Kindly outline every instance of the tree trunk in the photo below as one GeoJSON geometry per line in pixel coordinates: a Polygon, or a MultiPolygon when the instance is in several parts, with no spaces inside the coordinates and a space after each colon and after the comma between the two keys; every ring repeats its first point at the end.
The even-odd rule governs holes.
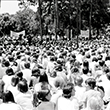
{"type": "Polygon", "coordinates": [[[40,30],[41,42],[43,40],[42,35],[43,35],[42,26],[42,16],[41,18],[42,14],[41,6],[41,2],[42,1],[38,0],[39,4],[39,16],[40,26],[40,30]]]}
{"type": "Polygon", "coordinates": [[[89,39],[93,38],[92,37],[91,32],[91,24],[92,12],[92,0],[90,0],[90,9],[89,22],[89,39]]]}
{"type": "Polygon", "coordinates": [[[54,0],[55,13],[54,19],[55,31],[55,37],[57,41],[57,37],[58,25],[58,1],[56,0],[54,0]]]}

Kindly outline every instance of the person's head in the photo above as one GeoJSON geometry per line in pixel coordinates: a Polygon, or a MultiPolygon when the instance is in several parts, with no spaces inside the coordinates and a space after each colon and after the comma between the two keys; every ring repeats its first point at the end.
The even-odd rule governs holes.
{"type": "Polygon", "coordinates": [[[61,77],[57,77],[54,83],[54,86],[57,88],[61,88],[62,89],[63,88],[65,83],[63,79],[61,77]]]}
{"type": "Polygon", "coordinates": [[[19,79],[20,80],[24,79],[23,78],[23,73],[20,71],[16,73],[16,75],[19,79]]]}
{"type": "Polygon", "coordinates": [[[19,82],[19,78],[17,77],[12,77],[11,81],[11,85],[15,87],[18,83],[19,82]]]}
{"type": "Polygon", "coordinates": [[[102,68],[103,65],[104,67],[105,61],[101,60],[100,59],[99,64],[102,68]]]}
{"type": "Polygon", "coordinates": [[[81,86],[83,82],[83,78],[82,77],[78,75],[79,76],[76,76],[75,80],[75,84],[79,86],[81,86]]]}
{"type": "Polygon", "coordinates": [[[12,93],[12,92],[7,90],[7,91],[4,92],[2,96],[3,102],[6,103],[11,102],[15,103],[14,97],[12,93]]]}
{"type": "Polygon", "coordinates": [[[9,61],[6,61],[6,59],[3,63],[5,67],[9,67],[10,65],[9,61]]]}
{"type": "Polygon", "coordinates": [[[89,87],[90,89],[94,89],[96,86],[96,80],[93,78],[88,78],[85,82],[88,88],[89,87]]]}
{"type": "Polygon", "coordinates": [[[63,91],[63,96],[66,98],[70,98],[70,97],[75,95],[75,91],[73,83],[68,83],[64,86],[63,91]]]}
{"type": "Polygon", "coordinates": [[[86,59],[83,63],[84,68],[85,67],[89,67],[89,63],[86,59]]]}
{"type": "Polygon", "coordinates": [[[46,73],[44,71],[44,73],[40,75],[39,82],[45,82],[50,83],[48,81],[48,77],[46,73]]]}
{"type": "Polygon", "coordinates": [[[8,68],[6,69],[6,73],[9,77],[10,76],[15,74],[12,68],[8,68]]]}
{"type": "Polygon", "coordinates": [[[24,65],[25,68],[28,69],[30,68],[30,63],[26,62],[24,65]]]}
{"type": "Polygon", "coordinates": [[[42,101],[49,101],[51,97],[51,94],[49,89],[43,89],[45,90],[40,90],[37,94],[38,99],[42,101]]]}
{"type": "Polygon", "coordinates": [[[87,75],[89,71],[89,69],[85,67],[85,68],[82,69],[83,74],[87,75]]]}
{"type": "Polygon", "coordinates": [[[103,110],[103,109],[104,106],[103,101],[100,97],[96,96],[92,96],[88,101],[87,105],[87,109],[90,110],[103,110]]]}
{"type": "Polygon", "coordinates": [[[28,90],[28,85],[26,81],[22,80],[23,81],[19,81],[18,85],[16,86],[18,86],[18,90],[23,93],[26,93],[28,90]]]}
{"type": "Polygon", "coordinates": [[[32,76],[39,77],[40,75],[40,69],[36,68],[35,67],[32,71],[32,76]]]}

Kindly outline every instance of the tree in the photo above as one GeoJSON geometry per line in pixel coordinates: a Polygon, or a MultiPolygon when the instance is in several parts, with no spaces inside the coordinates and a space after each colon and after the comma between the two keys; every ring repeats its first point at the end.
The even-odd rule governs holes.
{"type": "Polygon", "coordinates": [[[9,35],[10,33],[10,29],[12,28],[10,18],[11,20],[11,15],[10,17],[9,13],[5,13],[1,15],[0,18],[0,34],[3,35],[9,35]]]}
{"type": "Polygon", "coordinates": [[[82,24],[84,25],[82,26],[87,25],[84,27],[88,27],[86,28],[90,27],[91,24],[91,28],[97,31],[97,37],[100,33],[100,30],[107,25],[110,21],[109,22],[110,17],[107,10],[107,7],[104,1],[102,0],[92,0],[92,3],[91,0],[84,0],[81,6],[82,12],[82,20],[86,22],[82,24]],[[91,18],[91,22],[90,24],[90,20],[91,18]]]}

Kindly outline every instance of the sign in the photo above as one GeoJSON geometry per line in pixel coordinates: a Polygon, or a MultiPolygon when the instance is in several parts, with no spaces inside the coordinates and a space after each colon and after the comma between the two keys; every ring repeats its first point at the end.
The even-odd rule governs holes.
{"type": "Polygon", "coordinates": [[[10,36],[16,39],[17,37],[18,39],[20,34],[21,35],[25,36],[25,29],[24,31],[18,32],[11,31],[10,34],[10,36]]]}

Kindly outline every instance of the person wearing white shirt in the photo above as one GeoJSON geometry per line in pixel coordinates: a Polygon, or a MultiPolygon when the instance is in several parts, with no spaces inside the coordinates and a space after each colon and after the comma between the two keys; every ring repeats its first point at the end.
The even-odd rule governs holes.
{"type": "Polygon", "coordinates": [[[21,106],[19,104],[15,103],[15,101],[12,93],[10,92],[12,91],[7,91],[3,93],[3,101],[0,105],[0,110],[23,110],[21,106]]]}

